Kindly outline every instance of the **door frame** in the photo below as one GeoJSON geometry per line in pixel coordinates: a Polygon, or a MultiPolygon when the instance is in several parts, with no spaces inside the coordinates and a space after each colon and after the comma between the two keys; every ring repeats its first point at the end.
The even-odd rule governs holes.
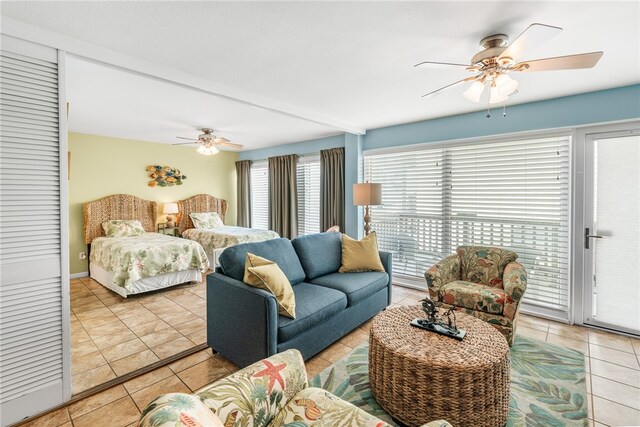
{"type": "Polygon", "coordinates": [[[597,137],[612,135],[623,135],[636,134],[632,131],[640,128],[640,120],[632,120],[611,124],[578,128],[574,132],[574,168],[573,191],[573,261],[572,272],[574,280],[572,297],[573,309],[570,313],[570,323],[602,328],[608,328],[602,324],[595,324],[589,321],[591,306],[586,303],[587,294],[591,288],[585,277],[587,267],[591,268],[592,261],[590,252],[584,248],[584,230],[592,215],[592,198],[586,196],[592,189],[587,181],[588,176],[587,172],[591,170],[592,164],[592,159],[587,152],[587,141],[597,137]]]}

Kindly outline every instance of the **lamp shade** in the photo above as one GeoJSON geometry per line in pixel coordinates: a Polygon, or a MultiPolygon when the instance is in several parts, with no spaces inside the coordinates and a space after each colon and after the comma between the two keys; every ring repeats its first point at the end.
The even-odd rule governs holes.
{"type": "Polygon", "coordinates": [[[353,204],[356,206],[368,206],[379,205],[382,203],[381,192],[381,184],[375,183],[360,183],[356,184],[353,184],[353,204]]]}
{"type": "Polygon", "coordinates": [[[163,213],[166,214],[176,214],[179,212],[177,203],[165,203],[163,207],[163,213]]]}

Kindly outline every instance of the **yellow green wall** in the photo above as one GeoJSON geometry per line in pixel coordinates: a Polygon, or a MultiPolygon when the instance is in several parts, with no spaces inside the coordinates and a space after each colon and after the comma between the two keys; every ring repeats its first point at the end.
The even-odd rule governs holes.
{"type": "Polygon", "coordinates": [[[193,146],[180,146],[75,133],[69,133],[69,150],[71,154],[69,187],[70,253],[70,274],[87,272],[87,260],[79,260],[79,252],[87,252],[82,235],[82,203],[113,194],[130,194],[144,199],[158,202],[159,218],[165,221],[161,212],[163,203],[177,201],[197,194],[204,193],[226,199],[229,205],[225,222],[234,226],[236,219],[236,187],[235,164],[238,154],[230,152],[221,152],[214,156],[206,156],[199,154],[193,146]],[[147,185],[148,179],[145,169],[147,165],[166,165],[180,169],[187,178],[181,186],[151,188],[147,185]]]}

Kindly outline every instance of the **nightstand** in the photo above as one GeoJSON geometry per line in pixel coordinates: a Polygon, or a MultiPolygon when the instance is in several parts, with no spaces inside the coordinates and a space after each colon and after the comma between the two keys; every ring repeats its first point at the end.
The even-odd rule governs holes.
{"type": "Polygon", "coordinates": [[[173,236],[175,237],[179,237],[178,232],[178,228],[176,227],[168,228],[163,225],[165,224],[158,224],[157,231],[157,232],[161,234],[173,236]]]}

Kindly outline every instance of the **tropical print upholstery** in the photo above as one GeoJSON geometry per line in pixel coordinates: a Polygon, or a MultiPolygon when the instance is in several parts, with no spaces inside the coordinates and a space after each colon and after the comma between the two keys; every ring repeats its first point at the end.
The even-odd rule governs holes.
{"type": "Polygon", "coordinates": [[[104,222],[102,225],[106,237],[125,237],[138,236],[143,234],[146,232],[144,228],[139,220],[112,220],[104,222]]]}
{"type": "Polygon", "coordinates": [[[506,299],[511,299],[511,297],[505,295],[504,291],[493,287],[461,280],[457,280],[446,284],[440,289],[443,291],[442,300],[446,304],[464,307],[471,309],[494,314],[503,314],[504,304],[506,299]]]}
{"type": "Polygon", "coordinates": [[[518,255],[511,251],[499,248],[494,248],[482,246],[459,246],[456,251],[461,261],[461,270],[462,274],[461,279],[472,282],[502,288],[502,280],[503,272],[506,266],[517,259],[518,255]]]}
{"type": "Polygon", "coordinates": [[[204,213],[190,213],[189,215],[196,229],[210,229],[225,226],[220,216],[217,212],[206,212],[204,213]]]}
{"type": "Polygon", "coordinates": [[[510,250],[481,246],[460,246],[454,254],[450,255],[427,270],[425,276],[428,285],[430,298],[440,307],[447,308],[454,306],[461,308],[466,312],[490,323],[504,335],[511,346],[515,332],[515,322],[520,303],[527,286],[527,276],[524,267],[516,261],[518,255],[510,250]]]}
{"type": "MultiPolygon", "coordinates": [[[[138,423],[138,427],[309,427],[392,427],[374,416],[322,389],[309,387],[303,360],[299,350],[288,350],[249,366],[223,379],[204,387],[192,395],[180,393],[169,393],[156,398],[143,410],[138,423]]],[[[445,421],[439,420],[424,425],[423,427],[452,427],[445,421]]]]}
{"type": "Polygon", "coordinates": [[[159,396],[149,403],[140,416],[139,425],[142,426],[165,427],[196,427],[200,426],[215,427],[223,427],[223,425],[217,416],[203,403],[201,398],[196,395],[181,393],[170,393],[159,396]]]}

